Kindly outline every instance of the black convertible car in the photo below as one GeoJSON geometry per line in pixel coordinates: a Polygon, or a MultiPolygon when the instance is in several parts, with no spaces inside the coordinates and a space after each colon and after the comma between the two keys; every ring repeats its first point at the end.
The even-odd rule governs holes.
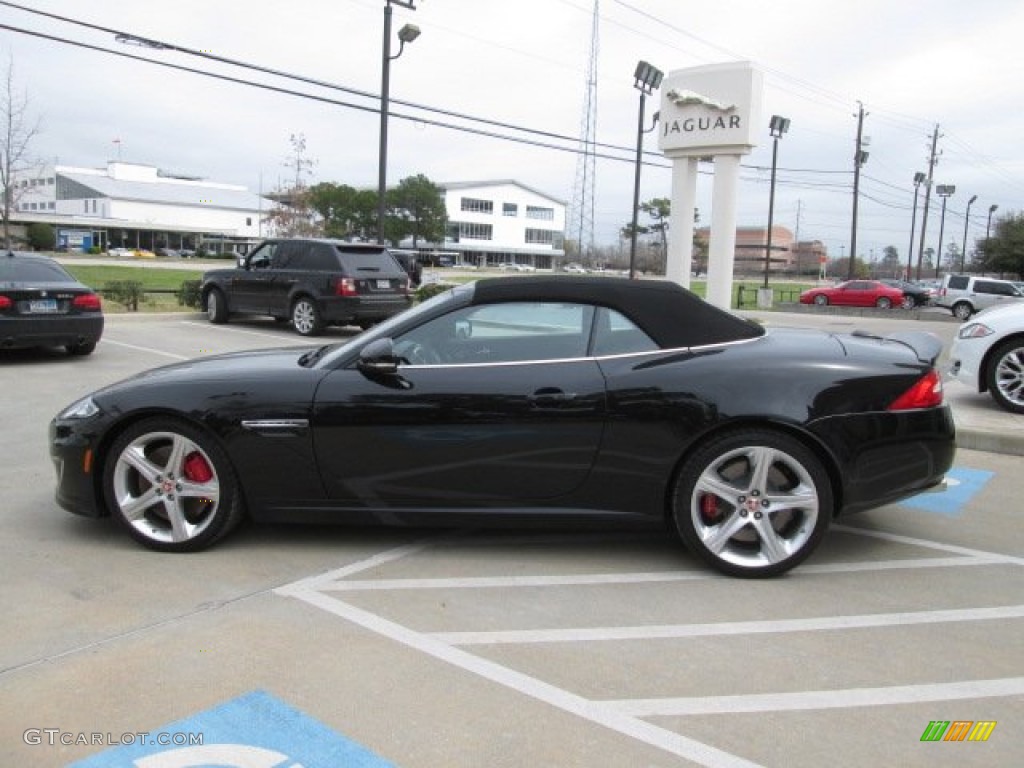
{"type": "Polygon", "coordinates": [[[674,283],[611,278],[554,276],[487,279],[456,287],[342,344],[225,354],[158,368],[99,391],[63,409],[50,425],[50,451],[58,473],[57,502],[73,512],[93,516],[114,514],[139,542],[158,550],[196,550],[215,543],[247,515],[254,519],[426,523],[494,520],[533,523],[580,516],[667,521],[695,554],[727,574],[764,577],[789,570],[813,552],[834,516],[883,505],[940,484],[955,454],[954,424],[934,365],[942,344],[928,333],[884,337],[762,327],[716,308],[674,283]]]}

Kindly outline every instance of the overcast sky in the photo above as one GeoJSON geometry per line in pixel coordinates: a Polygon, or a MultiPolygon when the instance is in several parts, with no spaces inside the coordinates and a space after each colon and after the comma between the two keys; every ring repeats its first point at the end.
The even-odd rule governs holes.
{"type": "MultiPolygon", "coordinates": [[[[984,236],[989,206],[1020,212],[1024,198],[1024,88],[1024,4],[1017,0],[714,0],[600,0],[596,141],[626,149],[596,163],[595,234],[599,244],[612,243],[630,216],[639,96],[631,74],[641,58],[665,71],[745,59],[764,71],[763,144],[744,160],[738,224],[762,227],[767,221],[772,113],[791,118],[790,132],[780,141],[775,223],[797,230],[800,239],[821,239],[835,257],[849,249],[857,104],[863,101],[870,156],[862,174],[858,250],[868,260],[893,244],[905,260],[909,243],[914,172],[926,171],[932,131],[938,123],[940,156],[934,183],[957,185],[947,207],[944,243],[963,241],[965,206],[974,194],[968,242],[984,236]]],[[[290,136],[302,134],[313,166],[306,182],[331,181],[376,188],[384,0],[292,0],[286,4],[243,0],[98,0],[22,0],[18,5],[69,18],[64,22],[0,3],[0,24],[35,33],[0,29],[0,53],[13,62],[15,79],[43,124],[32,151],[47,161],[97,167],[117,158],[269,192],[293,176],[290,136]],[[118,44],[112,34],[86,25],[111,29],[343,87],[344,92],[228,65],[180,52],[118,44]],[[197,69],[315,96],[317,100],[176,70],[115,54],[197,69]]],[[[420,172],[437,182],[512,179],[571,203],[577,162],[570,137],[579,137],[590,49],[594,0],[416,0],[414,12],[394,5],[393,31],[410,22],[423,32],[391,66],[392,112],[421,120],[390,120],[389,183],[420,172]],[[401,105],[396,100],[557,135],[544,137],[401,105]],[[439,122],[537,142],[526,144],[444,128],[439,122]]],[[[670,174],[649,133],[640,199],[670,196],[670,174]]],[[[926,246],[938,247],[940,206],[933,197],[926,246]]],[[[710,176],[703,176],[698,199],[703,223],[710,222],[710,176]]]]}

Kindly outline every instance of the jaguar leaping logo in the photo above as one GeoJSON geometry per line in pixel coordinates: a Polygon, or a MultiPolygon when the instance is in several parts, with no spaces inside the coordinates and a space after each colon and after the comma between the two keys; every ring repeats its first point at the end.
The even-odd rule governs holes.
{"type": "Polygon", "coordinates": [[[683,90],[671,89],[666,93],[666,97],[678,106],[703,105],[715,110],[726,112],[735,109],[735,105],[728,105],[718,101],[709,98],[691,90],[683,90]]]}

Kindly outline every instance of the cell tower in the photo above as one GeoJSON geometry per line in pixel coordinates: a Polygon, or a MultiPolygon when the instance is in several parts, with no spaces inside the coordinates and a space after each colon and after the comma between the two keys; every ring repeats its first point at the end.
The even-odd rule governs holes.
{"type": "Polygon", "coordinates": [[[585,85],[575,178],[566,238],[576,241],[578,258],[592,255],[594,251],[594,198],[596,163],[597,78],[597,70],[599,43],[599,0],[594,0],[589,58],[585,85]]]}

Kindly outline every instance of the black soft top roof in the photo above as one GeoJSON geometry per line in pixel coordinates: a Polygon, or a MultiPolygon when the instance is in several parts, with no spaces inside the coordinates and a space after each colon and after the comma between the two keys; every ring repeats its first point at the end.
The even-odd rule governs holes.
{"type": "Polygon", "coordinates": [[[765,334],[763,327],[713,306],[678,284],[661,280],[636,280],[608,277],[580,277],[562,275],[494,278],[480,280],[475,283],[472,304],[508,301],[544,301],[589,302],[617,310],[641,327],[662,348],[692,347],[755,338],[765,334]]]}

